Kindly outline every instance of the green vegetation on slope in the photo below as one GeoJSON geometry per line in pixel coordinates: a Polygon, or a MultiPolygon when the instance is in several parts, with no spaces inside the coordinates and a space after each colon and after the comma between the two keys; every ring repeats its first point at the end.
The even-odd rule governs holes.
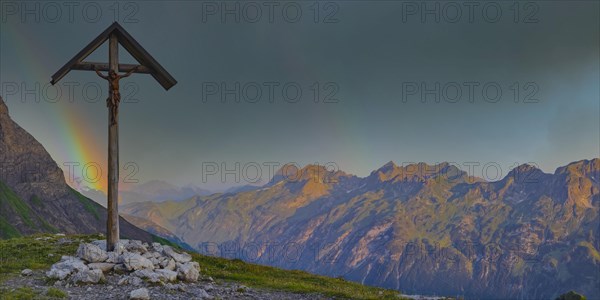
{"type": "Polygon", "coordinates": [[[152,241],[155,242],[159,243],[163,245],[168,245],[172,247],[179,248],[180,248],[180,246],[166,239],[160,237],[153,234],[152,237],[152,241]]]}
{"type": "Polygon", "coordinates": [[[84,205],[84,209],[94,216],[96,220],[100,219],[97,211],[97,207],[100,206],[94,202],[81,194],[77,191],[73,189],[71,189],[73,193],[77,196],[78,200],[84,205]]]}
{"type": "Polygon", "coordinates": [[[0,239],[12,238],[16,237],[20,237],[21,235],[16,228],[14,228],[1,214],[0,217],[0,239]]]}
{"type": "Polygon", "coordinates": [[[366,286],[336,278],[332,278],[314,275],[306,272],[294,270],[293,271],[285,270],[264,266],[246,263],[237,259],[231,260],[214,257],[210,257],[194,254],[193,257],[200,265],[204,275],[223,280],[239,282],[249,286],[268,289],[283,290],[302,294],[316,293],[328,296],[345,298],[360,299],[398,299],[399,292],[366,286]]]}
{"type": "Polygon", "coordinates": [[[41,206],[43,205],[43,201],[36,195],[33,195],[31,198],[31,203],[35,206],[41,206]]]}
{"type": "Polygon", "coordinates": [[[10,188],[0,181],[0,205],[7,203],[9,207],[14,210],[15,213],[18,214],[25,224],[32,228],[35,227],[31,219],[31,211],[30,207],[15,194],[10,188]]]}
{"type": "MultiPolygon", "coordinates": [[[[302,271],[290,271],[269,267],[251,264],[238,260],[232,260],[193,254],[193,259],[199,263],[204,276],[210,276],[217,280],[231,281],[240,283],[251,287],[307,294],[313,293],[342,298],[363,299],[398,299],[399,292],[365,286],[339,279],[313,275],[302,271]]],[[[100,235],[69,235],[65,238],[73,242],[58,241],[64,237],[50,234],[38,234],[30,236],[20,237],[0,241],[0,281],[13,276],[18,276],[19,272],[25,268],[34,269],[49,269],[52,264],[58,262],[62,255],[74,255],[80,242],[87,242],[104,238],[100,235]]],[[[18,291],[26,300],[31,291],[24,289],[18,291]]]]}
{"type": "Polygon", "coordinates": [[[556,298],[556,300],[586,300],[586,297],[577,293],[573,291],[569,291],[568,293],[563,294],[556,298]]]}
{"type": "MultiPolygon", "coordinates": [[[[36,214],[26,202],[21,199],[6,185],[0,181],[0,208],[7,209],[4,212],[0,211],[0,238],[9,238],[22,236],[21,234],[2,214],[6,215],[8,213],[15,213],[28,227],[33,229],[37,228],[42,230],[42,231],[54,233],[58,232],[58,230],[36,214]]],[[[34,195],[31,199],[33,205],[43,205],[42,199],[34,195]]]]}

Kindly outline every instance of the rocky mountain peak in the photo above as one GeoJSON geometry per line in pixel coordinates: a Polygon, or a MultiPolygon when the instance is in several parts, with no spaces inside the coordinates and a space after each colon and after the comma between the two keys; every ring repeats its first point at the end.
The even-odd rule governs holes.
{"type": "Polygon", "coordinates": [[[565,185],[565,189],[561,190],[567,195],[567,203],[574,203],[582,207],[600,207],[600,159],[595,158],[591,160],[583,160],[571,163],[556,170],[555,175],[565,185]]]}
{"type": "Polygon", "coordinates": [[[272,181],[275,183],[280,181],[297,182],[304,181],[327,182],[327,179],[351,176],[344,172],[336,169],[332,166],[316,164],[310,164],[300,169],[297,165],[291,164],[286,164],[279,169],[275,174],[272,181]]]}
{"type": "Polygon", "coordinates": [[[398,168],[398,167],[393,161],[389,161],[377,170],[377,171],[385,173],[392,171],[398,168]]]}
{"type": "Polygon", "coordinates": [[[379,181],[383,182],[392,180],[397,181],[424,181],[430,178],[442,176],[446,178],[453,178],[462,176],[466,176],[466,172],[463,171],[447,162],[431,165],[423,162],[417,163],[406,163],[401,166],[396,165],[392,160],[375,171],[371,173],[370,177],[375,176],[379,181]]]}
{"type": "Polygon", "coordinates": [[[556,169],[555,174],[564,174],[568,173],[576,175],[588,175],[593,177],[597,179],[599,178],[600,166],[600,158],[595,158],[590,160],[583,160],[571,163],[565,166],[556,169]]]}
{"type": "Polygon", "coordinates": [[[4,102],[1,96],[0,99],[0,115],[8,115],[8,108],[4,102]]]}
{"type": "Polygon", "coordinates": [[[14,188],[19,192],[23,191],[26,197],[30,197],[34,191],[39,196],[40,193],[44,193],[50,190],[60,190],[67,193],[67,186],[65,182],[62,170],[57,165],[42,145],[10,118],[6,104],[0,98],[0,160],[3,164],[3,168],[0,168],[0,177],[5,184],[14,188]],[[30,189],[34,186],[30,184],[35,182],[35,189],[30,189]]]}
{"type": "Polygon", "coordinates": [[[506,177],[505,176],[504,181],[512,179],[516,182],[524,182],[531,183],[535,179],[536,181],[541,178],[545,175],[549,175],[542,171],[542,170],[531,164],[522,164],[510,170],[506,177]]]}

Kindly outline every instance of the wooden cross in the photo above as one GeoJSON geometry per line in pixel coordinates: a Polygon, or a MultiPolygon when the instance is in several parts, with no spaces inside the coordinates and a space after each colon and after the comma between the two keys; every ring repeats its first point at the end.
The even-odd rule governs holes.
{"type": "Polygon", "coordinates": [[[107,251],[113,251],[119,240],[118,190],[119,173],[118,118],[118,107],[120,99],[118,82],[120,78],[128,76],[132,73],[140,73],[152,75],[164,89],[168,90],[178,82],[121,26],[115,22],[98,36],[52,76],[51,84],[55,84],[71,70],[77,70],[94,71],[109,82],[109,97],[106,102],[109,109],[108,138],[108,176],[107,207],[108,211],[107,224],[107,251]],[[109,41],[109,58],[107,63],[84,62],[85,59],[107,40],[109,41]],[[119,43],[138,61],[139,65],[123,64],[118,64],[118,47],[119,43]],[[99,71],[109,71],[107,76],[102,75],[99,71]],[[119,72],[128,72],[119,76],[119,72]]]}

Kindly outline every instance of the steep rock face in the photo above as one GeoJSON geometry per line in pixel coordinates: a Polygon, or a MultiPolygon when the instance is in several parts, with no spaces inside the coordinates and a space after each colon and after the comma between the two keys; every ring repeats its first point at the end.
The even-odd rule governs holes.
{"type": "MultiPolygon", "coordinates": [[[[2,230],[0,237],[8,237],[41,232],[88,233],[105,232],[106,210],[99,205],[84,197],[72,189],[66,184],[63,172],[40,143],[11,119],[8,113],[8,108],[0,97],[0,223],[2,230]]],[[[146,240],[151,240],[151,235],[121,219],[121,234],[128,237],[146,240]]]]}
{"type": "MultiPolygon", "coordinates": [[[[139,217],[152,219],[203,252],[291,269],[302,269],[334,277],[341,276],[361,283],[399,289],[405,292],[422,294],[461,295],[476,298],[554,298],[567,290],[578,290],[591,298],[600,297],[600,290],[596,283],[600,280],[599,206],[598,173],[600,158],[572,163],[559,169],[553,174],[547,174],[532,166],[522,164],[498,182],[483,182],[445,163],[436,165],[416,164],[401,167],[390,162],[364,179],[340,172],[326,172],[320,177],[308,176],[293,180],[277,177],[263,188],[245,192],[197,197],[178,203],[145,203],[127,206],[124,210],[139,217]]],[[[305,168],[308,174],[320,173],[313,165],[305,168]]]]}
{"type": "Polygon", "coordinates": [[[0,115],[8,115],[8,108],[2,99],[1,101],[0,99],[0,115]]]}

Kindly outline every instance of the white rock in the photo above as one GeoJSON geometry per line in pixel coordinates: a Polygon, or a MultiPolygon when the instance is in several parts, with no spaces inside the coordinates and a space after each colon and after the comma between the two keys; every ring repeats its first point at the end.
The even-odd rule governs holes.
{"type": "Polygon", "coordinates": [[[131,271],[143,269],[153,269],[154,267],[151,261],[137,253],[131,253],[127,252],[122,254],[119,259],[120,263],[123,263],[128,270],[131,271]]]}
{"type": "Polygon", "coordinates": [[[139,288],[141,289],[133,290],[130,294],[130,299],[141,300],[149,300],[150,298],[148,290],[145,288],[139,288]]]}
{"type": "Polygon", "coordinates": [[[139,286],[143,284],[143,282],[141,278],[137,277],[130,277],[129,284],[135,286],[139,286]]]}
{"type": "Polygon", "coordinates": [[[138,286],[142,284],[144,282],[138,277],[131,276],[128,276],[124,277],[118,281],[118,285],[129,285],[138,286]]]}
{"type": "MultiPolygon", "coordinates": [[[[115,249],[110,252],[115,252],[120,255],[121,254],[125,251],[125,245],[130,241],[128,240],[119,240],[115,245],[115,249]]],[[[95,245],[106,251],[107,249],[107,245],[106,240],[95,240],[97,241],[92,241],[91,244],[95,245]]]]}
{"type": "Polygon", "coordinates": [[[164,258],[159,264],[161,268],[173,271],[176,269],[176,263],[173,259],[169,258],[164,258]]]}
{"type": "Polygon", "coordinates": [[[159,254],[163,252],[163,246],[161,244],[157,243],[152,243],[152,248],[154,251],[159,253],[159,254]]]}
{"type": "Polygon", "coordinates": [[[174,259],[177,262],[182,263],[186,263],[191,261],[192,259],[191,255],[187,253],[178,253],[169,246],[163,246],[163,251],[165,255],[170,257],[174,259]]]}
{"type": "Polygon", "coordinates": [[[150,257],[149,259],[153,264],[156,268],[156,266],[160,266],[160,264],[159,260],[154,257],[150,257]]]}
{"type": "Polygon", "coordinates": [[[142,270],[137,270],[130,274],[134,276],[141,278],[148,279],[150,282],[155,283],[162,281],[162,277],[158,274],[151,270],[145,269],[140,269],[142,270]]]}
{"type": "Polygon", "coordinates": [[[104,262],[111,263],[115,263],[115,264],[119,262],[119,254],[116,252],[107,252],[108,256],[107,260],[104,262]]]}
{"type": "Polygon", "coordinates": [[[46,272],[46,276],[52,279],[56,279],[63,280],[68,277],[71,273],[72,272],[64,269],[52,269],[46,272]]]}
{"type": "Polygon", "coordinates": [[[84,243],[79,245],[77,252],[77,257],[78,257],[90,263],[103,262],[107,260],[108,256],[107,252],[102,249],[98,246],[93,244],[84,243]]]}
{"type": "Polygon", "coordinates": [[[62,280],[66,278],[76,270],[80,272],[85,271],[90,269],[85,265],[83,261],[76,257],[66,256],[61,257],[61,261],[51,266],[51,269],[45,274],[50,278],[62,280]]]}
{"type": "Polygon", "coordinates": [[[104,276],[102,270],[96,269],[92,269],[94,270],[87,270],[78,272],[72,276],[72,279],[71,279],[73,283],[97,283],[104,279],[104,276]]]}
{"type": "Polygon", "coordinates": [[[30,269],[25,269],[21,271],[21,276],[29,276],[33,275],[33,271],[30,269]]]}
{"type": "Polygon", "coordinates": [[[178,278],[184,281],[191,282],[195,282],[197,281],[200,274],[200,270],[199,266],[197,262],[190,262],[182,264],[177,264],[178,278]]]}
{"type": "Polygon", "coordinates": [[[159,275],[163,281],[168,282],[172,282],[176,281],[178,274],[179,273],[170,270],[160,269],[156,270],[155,269],[155,273],[159,275]]]}
{"type": "Polygon", "coordinates": [[[171,259],[169,258],[163,257],[156,259],[159,261],[159,265],[163,268],[167,265],[169,260],[171,259]]]}
{"type": "Polygon", "coordinates": [[[167,265],[163,268],[165,269],[174,271],[175,270],[177,266],[176,267],[176,263],[173,259],[169,259],[167,265]]]}
{"type": "Polygon", "coordinates": [[[141,241],[137,240],[129,240],[128,243],[125,244],[125,247],[126,251],[133,252],[137,252],[141,254],[144,254],[148,252],[147,248],[141,241]]]}
{"type": "Polygon", "coordinates": [[[106,249],[106,240],[94,240],[96,241],[91,241],[90,243],[100,247],[100,248],[105,249],[106,249]]]}
{"type": "Polygon", "coordinates": [[[112,263],[91,263],[87,266],[91,269],[98,269],[102,271],[103,272],[108,272],[113,269],[116,264],[112,263]]]}
{"type": "Polygon", "coordinates": [[[124,273],[129,271],[125,265],[123,264],[116,264],[113,269],[115,273],[124,273]]]}

